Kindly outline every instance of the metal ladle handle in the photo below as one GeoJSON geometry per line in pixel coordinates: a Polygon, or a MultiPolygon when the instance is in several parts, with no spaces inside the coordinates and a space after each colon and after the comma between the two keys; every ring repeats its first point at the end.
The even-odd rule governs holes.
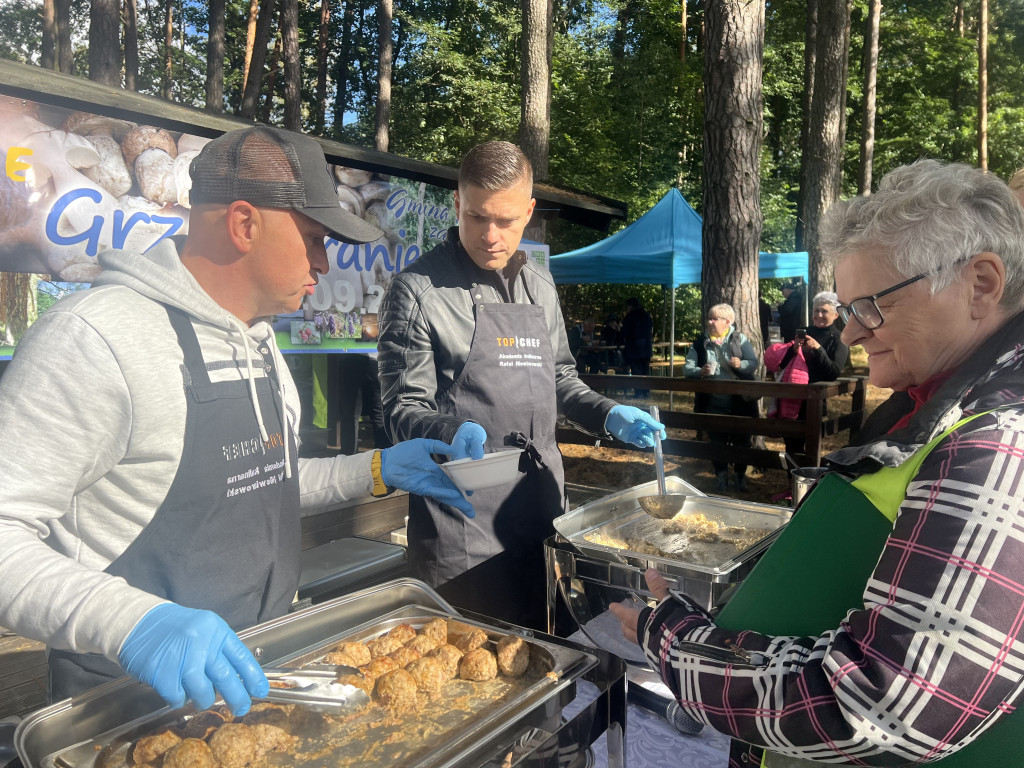
{"type": "MultiPolygon", "coordinates": [[[[659,492],[661,496],[667,495],[660,431],[655,431],[654,436],[654,452],[659,492]]],[[[650,408],[650,414],[655,421],[660,421],[658,406],[652,405],[650,408]]]]}

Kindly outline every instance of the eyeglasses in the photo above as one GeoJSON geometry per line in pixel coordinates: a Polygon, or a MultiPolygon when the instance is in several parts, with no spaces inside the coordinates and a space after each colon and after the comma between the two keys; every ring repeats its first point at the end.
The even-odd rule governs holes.
{"type": "Polygon", "coordinates": [[[856,298],[848,304],[836,304],[836,310],[844,324],[848,323],[851,317],[855,317],[865,330],[874,330],[880,327],[884,321],[884,317],[875,300],[931,276],[936,273],[923,273],[918,275],[873,295],[856,298]]]}

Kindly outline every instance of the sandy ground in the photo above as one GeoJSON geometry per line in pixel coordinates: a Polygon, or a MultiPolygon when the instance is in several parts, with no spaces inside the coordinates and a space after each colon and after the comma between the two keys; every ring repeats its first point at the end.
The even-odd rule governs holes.
{"type": "MultiPolygon", "coordinates": [[[[615,490],[619,490],[656,479],[653,454],[602,447],[560,444],[563,455],[567,482],[615,490]]],[[[748,471],[748,491],[742,494],[731,487],[726,496],[766,503],[786,503],[784,498],[790,489],[790,479],[783,469],[762,469],[751,467],[748,471]]],[[[710,461],[665,456],[666,473],[676,475],[705,493],[715,493],[715,477],[710,461]]],[[[868,385],[866,407],[869,412],[891,394],[891,390],[881,389],[868,385]]],[[[824,453],[844,446],[850,437],[848,431],[823,438],[824,453]]],[[[639,407],[657,404],[662,410],[669,407],[667,394],[647,400],[624,400],[639,407]]],[[[850,397],[838,398],[839,411],[850,412],[850,397]]],[[[785,448],[781,441],[767,439],[766,445],[769,449],[781,451],[785,448]]],[[[670,437],[693,437],[693,432],[670,430],[670,437]]],[[[671,408],[682,411],[687,404],[678,402],[678,396],[671,408]]]]}

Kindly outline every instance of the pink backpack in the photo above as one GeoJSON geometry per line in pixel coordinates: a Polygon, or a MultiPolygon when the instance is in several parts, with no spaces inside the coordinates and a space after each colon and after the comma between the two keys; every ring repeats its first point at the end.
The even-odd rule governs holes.
{"type": "MultiPolygon", "coordinates": [[[[809,371],[801,347],[797,347],[796,352],[791,358],[784,370],[779,370],[787,353],[791,350],[792,346],[790,342],[781,342],[770,345],[765,349],[764,358],[766,369],[774,374],[775,380],[787,383],[804,384],[809,383],[809,371]]],[[[802,400],[787,398],[772,398],[768,405],[767,414],[768,418],[775,418],[798,419],[802,400]]]]}

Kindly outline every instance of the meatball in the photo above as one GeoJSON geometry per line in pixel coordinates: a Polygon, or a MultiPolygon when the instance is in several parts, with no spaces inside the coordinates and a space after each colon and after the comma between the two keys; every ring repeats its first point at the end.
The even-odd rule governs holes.
{"type": "Polygon", "coordinates": [[[373,659],[389,655],[399,648],[404,644],[395,638],[383,636],[374,640],[368,641],[367,646],[373,659]]]}
{"type": "MultiPolygon", "coordinates": [[[[357,642],[344,642],[337,646],[334,651],[346,654],[356,662],[353,666],[361,666],[369,663],[372,659],[370,652],[365,644],[357,642]]],[[[326,663],[338,663],[328,661],[326,663]]]]}
{"type": "Polygon", "coordinates": [[[281,727],[264,723],[252,725],[252,731],[257,743],[258,748],[261,753],[270,752],[285,752],[294,748],[298,740],[281,727]]]}
{"type": "Polygon", "coordinates": [[[177,733],[171,730],[165,730],[140,738],[135,744],[130,758],[134,764],[152,763],[169,750],[182,742],[182,737],[177,733]]]}
{"type": "Polygon", "coordinates": [[[404,667],[413,661],[419,659],[423,654],[407,646],[403,646],[390,654],[390,658],[394,660],[400,667],[404,667]]]}
{"type": "MultiPolygon", "coordinates": [[[[328,654],[322,659],[322,663],[330,665],[343,665],[353,667],[358,667],[359,665],[354,657],[342,651],[336,650],[328,654]]],[[[369,653],[367,653],[367,659],[365,663],[370,662],[369,653]]]]}
{"type": "Polygon", "coordinates": [[[413,638],[406,643],[405,647],[415,650],[422,655],[426,655],[442,643],[432,636],[420,634],[413,638]]]}
{"type": "Polygon", "coordinates": [[[345,685],[351,685],[364,691],[368,696],[372,695],[374,687],[375,681],[372,677],[354,674],[344,674],[336,677],[336,682],[345,685]]]}
{"type": "Polygon", "coordinates": [[[387,637],[393,638],[404,644],[414,637],[415,637],[417,633],[414,627],[407,623],[403,623],[394,627],[387,633],[387,637]]]}
{"type": "Polygon", "coordinates": [[[454,678],[458,673],[459,663],[464,653],[453,645],[447,643],[440,646],[431,652],[429,656],[437,658],[443,663],[446,673],[449,678],[454,678]]]}
{"type": "Polygon", "coordinates": [[[459,675],[462,679],[474,681],[486,681],[497,677],[497,664],[494,654],[483,648],[477,648],[465,654],[459,662],[459,675]]]}
{"type": "Polygon", "coordinates": [[[523,674],[529,665],[530,657],[529,647],[522,637],[515,635],[507,635],[500,639],[497,648],[497,665],[502,674],[511,677],[517,677],[523,674]]]}
{"type": "Polygon", "coordinates": [[[417,704],[417,683],[412,674],[402,668],[387,673],[377,680],[375,692],[380,704],[393,710],[400,711],[415,709],[417,704]]]}
{"type": "Polygon", "coordinates": [[[377,679],[386,673],[398,669],[399,667],[396,661],[388,656],[376,658],[367,665],[360,667],[360,672],[374,680],[377,679]]]}
{"type": "Polygon", "coordinates": [[[281,728],[287,728],[293,707],[289,705],[284,705],[271,702],[253,702],[250,710],[244,717],[242,722],[248,726],[269,725],[281,728]]]}
{"type": "Polygon", "coordinates": [[[430,692],[438,691],[451,676],[447,674],[447,670],[444,663],[440,658],[427,656],[413,661],[406,667],[406,671],[413,676],[419,689],[430,692]]]}
{"type": "Polygon", "coordinates": [[[192,738],[185,738],[181,743],[165,752],[162,764],[163,768],[219,768],[209,745],[203,740],[192,738]]]}
{"type": "Polygon", "coordinates": [[[239,723],[229,723],[221,727],[209,737],[208,742],[214,757],[222,768],[244,768],[257,761],[261,755],[255,733],[249,726],[239,723]]]}
{"type": "Polygon", "coordinates": [[[421,635],[434,638],[440,643],[446,643],[448,638],[448,626],[446,620],[442,618],[435,618],[423,626],[419,631],[421,635]]]}
{"type": "Polygon", "coordinates": [[[192,738],[204,739],[215,730],[231,720],[230,714],[217,710],[207,710],[198,713],[189,720],[184,727],[183,734],[185,737],[192,738]]]}
{"type": "Polygon", "coordinates": [[[475,628],[455,638],[454,645],[465,654],[480,647],[489,640],[485,631],[475,628]]]}

